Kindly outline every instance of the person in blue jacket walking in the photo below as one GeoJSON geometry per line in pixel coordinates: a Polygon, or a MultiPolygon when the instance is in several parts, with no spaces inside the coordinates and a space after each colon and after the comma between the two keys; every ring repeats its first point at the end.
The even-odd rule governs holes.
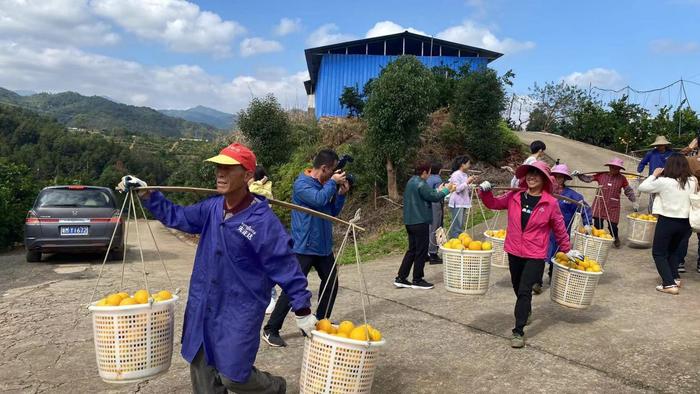
{"type": "MultiPolygon", "coordinates": [[[[247,185],[255,170],[256,160],[252,151],[240,144],[232,144],[207,161],[216,164],[216,188],[220,194],[189,206],[180,206],[171,202],[159,191],[142,193],[141,197],[153,216],[167,226],[187,233],[200,235],[191,276],[188,299],[184,318],[181,354],[189,363],[193,393],[219,393],[227,391],[253,393],[284,393],[287,389],[285,379],[256,369],[254,365],[259,344],[259,333],[273,286],[277,283],[288,295],[297,317],[297,324],[303,333],[310,333],[315,328],[316,318],[311,312],[310,305],[311,294],[307,289],[308,283],[292,250],[290,237],[264,197],[250,193],[247,185]]],[[[147,184],[134,176],[125,176],[119,186],[122,191],[147,184]]]]}
{"type": "MultiPolygon", "coordinates": [[[[655,149],[648,151],[637,167],[637,172],[641,173],[648,164],[650,176],[656,168],[664,168],[668,158],[674,151],[670,149],[671,143],[666,138],[665,136],[657,136],[654,143],[649,145],[655,149]]],[[[651,215],[655,194],[650,194],[649,198],[648,211],[651,215]]]]}
{"type": "MultiPolygon", "coordinates": [[[[550,172],[555,180],[555,192],[558,194],[571,200],[579,202],[578,204],[563,199],[559,199],[558,204],[569,233],[573,224],[574,215],[579,211],[581,211],[582,223],[587,234],[592,233],[592,226],[593,220],[591,207],[585,201],[583,196],[566,185],[566,181],[573,179],[567,165],[562,163],[554,166],[550,172]]],[[[549,264],[548,275],[551,282],[552,271],[553,267],[551,261],[552,258],[558,250],[558,246],[553,236],[550,236],[547,263],[549,264]]],[[[542,280],[537,285],[533,287],[533,292],[539,295],[542,291],[542,280]]]]}
{"type": "MultiPolygon", "coordinates": [[[[318,319],[329,317],[332,311],[338,288],[337,277],[337,270],[333,269],[334,263],[332,225],[330,221],[297,211],[291,211],[291,231],[293,242],[293,251],[296,255],[303,273],[307,276],[313,266],[321,280],[319,295],[326,289],[317,306],[316,315],[318,319]]],[[[335,217],[340,213],[345,202],[346,195],[350,188],[344,172],[335,172],[339,160],[338,156],[333,150],[321,150],[314,159],[313,168],[306,170],[299,175],[293,184],[292,203],[315,210],[335,217]]],[[[272,347],[284,347],[286,343],[279,334],[286,316],[290,309],[289,299],[286,291],[283,291],[263,331],[263,339],[272,347]]]]}

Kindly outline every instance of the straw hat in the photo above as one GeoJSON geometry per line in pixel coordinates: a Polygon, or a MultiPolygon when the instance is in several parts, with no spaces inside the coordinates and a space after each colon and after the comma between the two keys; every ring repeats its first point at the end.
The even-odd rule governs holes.
{"type": "Polygon", "coordinates": [[[625,169],[623,165],[624,165],[624,163],[622,159],[615,157],[607,163],[606,162],[605,166],[613,166],[618,167],[622,170],[624,171],[625,169]]]}
{"type": "Polygon", "coordinates": [[[655,147],[653,146],[658,146],[671,145],[671,143],[667,140],[665,136],[657,136],[654,142],[650,146],[655,147]]]}

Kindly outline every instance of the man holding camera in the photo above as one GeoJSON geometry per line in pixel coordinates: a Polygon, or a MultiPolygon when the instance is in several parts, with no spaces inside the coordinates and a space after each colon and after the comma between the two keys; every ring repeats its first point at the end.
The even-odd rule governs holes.
{"type": "MultiPolygon", "coordinates": [[[[337,292],[337,271],[332,268],[334,263],[332,225],[330,221],[297,211],[292,211],[291,231],[293,242],[293,251],[297,257],[303,273],[307,275],[313,266],[321,280],[319,296],[327,285],[325,292],[319,302],[315,316],[320,319],[330,316],[337,292]]],[[[294,182],[292,196],[292,203],[336,217],[342,209],[350,185],[344,171],[338,169],[339,157],[333,150],[321,150],[314,159],[313,168],[303,171],[294,182]]],[[[276,306],[263,330],[263,339],[272,347],[282,347],[287,345],[279,334],[286,316],[290,309],[289,299],[284,291],[277,302],[276,306]]]]}

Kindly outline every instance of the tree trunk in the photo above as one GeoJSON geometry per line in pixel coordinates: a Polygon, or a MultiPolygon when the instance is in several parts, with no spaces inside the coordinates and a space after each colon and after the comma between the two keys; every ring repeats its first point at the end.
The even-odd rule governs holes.
{"type": "Polygon", "coordinates": [[[388,194],[389,198],[395,201],[399,201],[399,196],[397,186],[396,175],[394,167],[391,159],[387,159],[386,165],[387,173],[387,180],[388,194]]]}

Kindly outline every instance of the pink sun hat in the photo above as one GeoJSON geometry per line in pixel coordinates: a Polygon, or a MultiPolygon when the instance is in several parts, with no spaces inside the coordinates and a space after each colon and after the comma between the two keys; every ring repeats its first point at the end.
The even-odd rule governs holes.
{"type": "Polygon", "coordinates": [[[562,175],[569,180],[573,179],[570,173],[568,166],[565,164],[558,164],[553,167],[550,172],[553,175],[557,174],[562,175]]]}
{"type": "Polygon", "coordinates": [[[605,164],[605,166],[613,166],[618,167],[622,170],[624,171],[625,169],[623,160],[617,157],[614,157],[612,160],[605,164]]]}
{"type": "Polygon", "coordinates": [[[521,165],[516,169],[515,176],[519,181],[519,188],[527,187],[525,177],[529,170],[533,168],[540,172],[544,177],[544,189],[551,193],[554,186],[554,182],[551,175],[550,170],[548,166],[545,162],[536,160],[530,164],[525,164],[521,165]]]}

